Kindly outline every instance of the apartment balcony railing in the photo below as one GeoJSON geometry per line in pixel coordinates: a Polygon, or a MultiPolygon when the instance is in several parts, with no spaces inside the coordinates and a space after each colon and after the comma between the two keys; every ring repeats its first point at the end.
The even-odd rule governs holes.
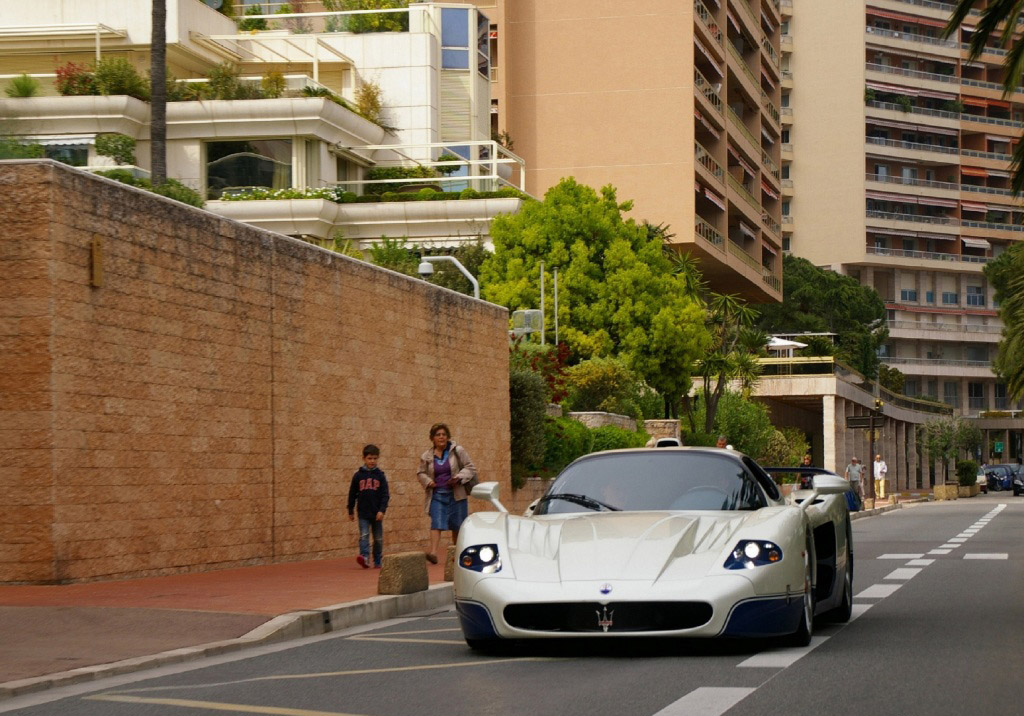
{"type": "Polygon", "coordinates": [[[1013,190],[990,187],[980,186],[968,184],[961,184],[960,187],[961,191],[1003,196],[1013,196],[1014,194],[1013,190]]]}
{"type": "Polygon", "coordinates": [[[763,36],[761,42],[761,46],[770,59],[775,68],[779,68],[780,63],[778,54],[772,45],[769,36],[763,36]]]}
{"type": "Polygon", "coordinates": [[[736,179],[731,174],[727,174],[728,180],[728,184],[748,202],[760,214],[762,208],[760,202],[736,179]]]}
{"type": "Polygon", "coordinates": [[[1024,122],[1017,121],[1005,118],[989,117],[967,113],[961,113],[960,116],[961,121],[977,122],[981,123],[1018,128],[1024,128],[1024,122]]]}
{"type": "Polygon", "coordinates": [[[792,153],[793,149],[793,145],[790,143],[783,143],[781,146],[781,151],[784,152],[788,152],[792,153]]]}
{"type": "Polygon", "coordinates": [[[700,71],[694,68],[694,76],[695,88],[705,96],[706,98],[720,114],[723,110],[723,102],[720,95],[713,85],[708,81],[700,71]]]}
{"type": "Polygon", "coordinates": [[[782,70],[781,75],[783,80],[793,80],[793,75],[792,71],[788,70],[782,70]]]}
{"type": "MultiPolygon", "coordinates": [[[[759,87],[760,83],[741,54],[731,42],[727,42],[726,44],[730,53],[736,59],[742,70],[749,80],[755,87],[759,87]]],[[[740,1],[739,5],[744,5],[746,4],[740,1]]]]}
{"type": "Polygon", "coordinates": [[[782,215],[781,220],[783,225],[790,224],[794,224],[794,219],[792,215],[782,215]]]}
{"type": "Polygon", "coordinates": [[[895,0],[893,1],[917,6],[951,12],[955,4],[954,2],[937,2],[934,0],[895,0]]]}
{"type": "Polygon", "coordinates": [[[728,114],[733,123],[741,132],[748,141],[755,147],[760,148],[760,142],[750,131],[746,126],[742,118],[730,107],[728,107],[728,114]]]}
{"type": "Polygon", "coordinates": [[[956,183],[927,180],[891,175],[881,175],[869,172],[865,174],[867,181],[874,181],[882,183],[924,187],[954,191],[960,190],[960,185],[956,183]]]}
{"type": "MultiPolygon", "coordinates": [[[[1007,50],[998,47],[990,46],[986,46],[982,53],[992,54],[999,56],[1004,56],[1007,54],[1007,50]]],[[[962,43],[961,46],[962,50],[971,51],[970,43],[962,43]]],[[[972,13],[976,11],[972,11],[972,13]]]]}
{"type": "Polygon", "coordinates": [[[763,266],[758,260],[748,254],[739,246],[731,240],[727,242],[729,252],[735,256],[759,274],[762,273],[763,266]]]}
{"type": "Polygon", "coordinates": [[[696,216],[695,231],[696,235],[702,238],[720,250],[724,251],[724,236],[706,221],[698,216],[696,216]]]}
{"type": "Polygon", "coordinates": [[[938,145],[925,144],[916,142],[911,142],[874,137],[865,137],[866,143],[871,144],[904,149],[939,153],[956,155],[960,153],[959,149],[955,147],[946,147],[938,145]]]}
{"type": "Polygon", "coordinates": [[[781,225],[773,219],[768,213],[762,213],[762,224],[777,236],[781,236],[781,225]]]}
{"type": "Polygon", "coordinates": [[[890,329],[916,330],[952,332],[976,333],[985,334],[1001,334],[1002,326],[971,324],[964,324],[891,320],[886,322],[890,329]]]}
{"type": "Polygon", "coordinates": [[[946,217],[879,211],[870,209],[865,211],[868,218],[873,218],[892,221],[904,221],[939,225],[956,226],[960,226],[960,220],[954,217],[946,217]]]}
{"type": "Polygon", "coordinates": [[[974,150],[963,149],[960,153],[964,156],[1002,161],[1009,161],[1012,159],[1011,155],[1001,153],[985,152],[974,150]]]}
{"type": "Polygon", "coordinates": [[[977,221],[963,220],[960,224],[966,228],[974,228],[1018,232],[1024,232],[1024,225],[989,222],[981,222],[977,221]]]}
{"type": "Polygon", "coordinates": [[[724,185],[725,181],[725,172],[723,168],[710,154],[701,144],[695,142],[695,155],[696,161],[702,165],[708,171],[720,182],[724,185]]]}
{"type": "Polygon", "coordinates": [[[791,107],[782,107],[780,111],[781,116],[790,116],[790,118],[793,114],[793,111],[791,107]]]}
{"type": "Polygon", "coordinates": [[[762,282],[770,287],[777,292],[781,292],[782,288],[782,281],[780,277],[775,274],[769,269],[766,267],[762,266],[762,282]]]}
{"type": "Polygon", "coordinates": [[[954,40],[926,36],[882,29],[870,26],[866,26],[866,34],[882,37],[926,44],[953,49],[959,48],[960,43],[954,40]]]}
{"type": "MultiPolygon", "coordinates": [[[[963,85],[993,90],[1001,92],[1005,89],[1003,84],[976,80],[961,78],[960,83],[963,85]]],[[[1014,89],[1015,94],[1024,92],[1024,87],[1018,87],[1014,89]]]]}
{"type": "Polygon", "coordinates": [[[712,36],[716,39],[719,44],[723,42],[722,32],[711,13],[701,0],[695,0],[694,7],[695,14],[700,20],[702,24],[712,36]]]}
{"type": "Polygon", "coordinates": [[[866,63],[866,70],[871,71],[914,78],[947,83],[958,83],[960,78],[953,75],[949,75],[904,69],[904,68],[874,63],[866,63]]]}
{"type": "Polygon", "coordinates": [[[793,181],[790,179],[782,179],[781,182],[783,188],[793,189],[793,181]]]}
{"type": "Polygon", "coordinates": [[[969,256],[965,255],[933,252],[911,251],[885,248],[873,246],[866,246],[866,253],[871,255],[918,259],[951,262],[978,263],[987,263],[994,260],[988,257],[969,256]]]}
{"type": "Polygon", "coordinates": [[[760,32],[760,23],[749,4],[744,0],[740,0],[733,5],[739,6],[742,10],[741,14],[745,16],[750,25],[750,28],[755,28],[754,32],[760,32]]]}
{"type": "Polygon", "coordinates": [[[769,115],[775,122],[777,125],[780,121],[780,115],[779,111],[771,101],[766,92],[762,91],[761,95],[762,97],[762,105],[769,115]]]}
{"type": "Polygon", "coordinates": [[[777,180],[781,180],[781,172],[778,166],[773,161],[769,155],[762,149],[762,162],[772,176],[777,180]]]}
{"type": "Polygon", "coordinates": [[[961,117],[959,113],[927,108],[910,107],[909,110],[903,106],[891,103],[874,100],[866,101],[866,106],[885,110],[902,112],[942,118],[958,120],[961,117]]]}
{"type": "MultiPolygon", "coordinates": [[[[903,364],[908,365],[972,367],[991,367],[991,362],[987,360],[980,361],[959,359],[944,359],[905,357],[881,357],[882,362],[889,364],[903,364]]],[[[943,402],[947,401],[951,398],[945,398],[943,402]]]]}

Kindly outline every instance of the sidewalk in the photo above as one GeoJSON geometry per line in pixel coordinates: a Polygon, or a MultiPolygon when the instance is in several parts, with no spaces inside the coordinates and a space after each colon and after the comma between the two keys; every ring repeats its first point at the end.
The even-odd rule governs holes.
{"type": "Polygon", "coordinates": [[[5,646],[0,651],[0,699],[46,688],[273,641],[294,638],[437,606],[450,599],[450,588],[432,586],[443,584],[443,565],[427,565],[431,591],[385,598],[377,595],[378,570],[361,568],[350,558],[267,565],[170,576],[55,586],[0,586],[0,632],[5,646]]]}

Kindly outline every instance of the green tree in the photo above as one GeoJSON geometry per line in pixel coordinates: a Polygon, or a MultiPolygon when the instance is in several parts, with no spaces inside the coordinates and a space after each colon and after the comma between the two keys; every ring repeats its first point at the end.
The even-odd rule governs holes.
{"type": "Polygon", "coordinates": [[[905,386],[906,377],[902,372],[895,368],[883,364],[879,366],[878,381],[881,386],[896,394],[902,394],[905,386]]]}
{"type": "Polygon", "coordinates": [[[575,411],[602,411],[628,415],[638,418],[643,417],[643,413],[635,397],[641,382],[621,359],[610,358],[593,358],[583,361],[568,369],[567,376],[569,409],[575,411]]]}
{"type": "Polygon", "coordinates": [[[838,335],[837,356],[868,378],[876,378],[878,370],[878,350],[888,337],[888,329],[885,323],[886,311],[884,302],[872,288],[860,285],[855,279],[828,270],[820,269],[806,259],[786,255],[783,264],[783,302],[761,307],[757,327],[769,333],[831,332],[838,335]]]}
{"type": "MultiPolygon", "coordinates": [[[[605,186],[600,193],[569,178],[548,190],[543,201],[527,201],[518,213],[496,217],[490,229],[496,252],[480,268],[484,297],[513,310],[535,308],[540,304],[539,277],[540,261],[545,263],[545,280],[549,293],[553,285],[553,268],[559,267],[559,307],[560,338],[568,344],[576,361],[594,357],[618,356],[648,384],[674,406],[689,388],[692,368],[710,342],[700,304],[687,292],[684,280],[676,273],[662,249],[662,241],[622,215],[632,204],[617,202],[615,188],[605,186]]],[[[554,326],[553,300],[546,301],[546,326],[554,326]]]]}
{"type": "Polygon", "coordinates": [[[1006,381],[1008,393],[1014,401],[1024,397],[1024,245],[1013,245],[999,257],[985,267],[985,275],[995,290],[995,300],[999,305],[999,316],[1005,326],[993,366],[995,372],[1006,381]]]}
{"type": "MultiPolygon", "coordinates": [[[[974,61],[980,56],[992,38],[996,38],[998,47],[1008,49],[1003,61],[1005,72],[1003,83],[1003,99],[1011,99],[1019,86],[1024,68],[1024,37],[1017,32],[1019,18],[1024,10],[1024,3],[1019,0],[990,0],[985,7],[978,7],[981,13],[977,21],[972,18],[970,24],[975,26],[971,35],[968,61],[974,61]]],[[[984,5],[976,0],[958,0],[942,34],[945,38],[958,32],[961,25],[975,6],[984,5]]],[[[1011,188],[1016,196],[1024,190],[1024,140],[1014,146],[1011,164],[1012,173],[1011,188]]]]}
{"type": "Polygon", "coordinates": [[[963,452],[975,450],[981,445],[982,437],[980,430],[973,424],[958,416],[947,416],[928,421],[921,428],[921,439],[930,456],[939,458],[943,466],[944,481],[949,479],[949,460],[957,461],[963,452]]]}
{"type": "MultiPolygon", "coordinates": [[[[756,402],[735,391],[725,389],[719,397],[713,422],[704,433],[710,435],[724,434],[736,450],[751,456],[757,460],[774,457],[778,447],[774,442],[777,431],[771,422],[767,408],[764,404],[756,402]]],[[[696,400],[696,415],[698,422],[704,422],[708,401],[696,400]]]]}
{"type": "MultiPolygon", "coordinates": [[[[328,19],[327,28],[328,32],[346,31],[356,33],[379,32],[403,32],[409,29],[408,13],[393,13],[366,14],[347,16],[341,18],[333,17],[328,19]]],[[[410,0],[321,0],[327,11],[344,11],[407,8],[410,0]]]]}

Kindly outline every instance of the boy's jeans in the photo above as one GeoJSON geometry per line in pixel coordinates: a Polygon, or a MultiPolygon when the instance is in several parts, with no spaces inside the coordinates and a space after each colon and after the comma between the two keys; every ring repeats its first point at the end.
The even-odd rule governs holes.
{"type": "Polygon", "coordinates": [[[370,534],[372,529],[373,539],[373,563],[375,567],[381,566],[382,552],[382,522],[372,519],[366,519],[358,517],[360,538],[359,539],[359,551],[362,556],[368,558],[370,555],[370,534]]]}

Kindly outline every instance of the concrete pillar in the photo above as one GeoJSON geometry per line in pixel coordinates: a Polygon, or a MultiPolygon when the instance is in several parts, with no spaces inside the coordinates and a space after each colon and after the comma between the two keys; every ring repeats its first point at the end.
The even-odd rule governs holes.
{"type": "Polygon", "coordinates": [[[981,458],[982,464],[989,464],[989,455],[990,435],[988,429],[983,429],[982,432],[983,436],[981,452],[982,457],[981,458]]]}
{"type": "Polygon", "coordinates": [[[919,464],[917,449],[917,426],[913,424],[908,424],[906,428],[907,432],[908,457],[909,461],[909,474],[908,479],[909,489],[920,488],[924,483],[918,478],[919,464]]]}
{"type": "Polygon", "coordinates": [[[894,490],[898,492],[906,488],[906,461],[905,423],[902,421],[896,421],[894,427],[894,436],[896,448],[896,453],[894,457],[896,462],[896,469],[893,478],[894,490]]]}
{"type": "Polygon", "coordinates": [[[823,440],[821,458],[821,466],[836,473],[836,449],[837,437],[840,427],[836,417],[836,406],[837,400],[834,395],[827,394],[822,396],[823,418],[822,422],[823,440]]]}

